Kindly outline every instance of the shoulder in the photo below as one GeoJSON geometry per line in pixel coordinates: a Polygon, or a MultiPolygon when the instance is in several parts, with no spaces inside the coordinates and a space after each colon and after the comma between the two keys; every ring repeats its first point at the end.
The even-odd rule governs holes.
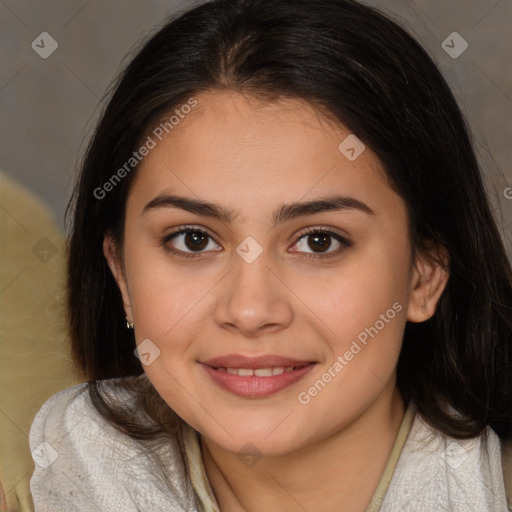
{"type": "Polygon", "coordinates": [[[62,390],[51,397],[41,406],[34,419],[30,431],[30,447],[33,452],[39,443],[43,442],[44,438],[59,436],[65,432],[71,430],[75,419],[81,416],[80,411],[88,412],[88,405],[84,398],[87,391],[87,383],[81,383],[62,390]]]}
{"type": "MultiPolygon", "coordinates": [[[[89,396],[87,383],[81,383],[62,390],[51,397],[42,405],[35,417],[31,426],[29,439],[31,452],[37,466],[51,466],[61,455],[64,459],[69,455],[72,448],[77,453],[82,451],[87,442],[94,439],[95,446],[101,448],[120,439],[123,435],[106,421],[97,410],[92,403],[89,396]],[[38,450],[42,443],[45,449],[38,450]],[[97,435],[101,430],[102,436],[97,435]]],[[[115,390],[114,386],[105,380],[107,390],[115,390]]],[[[89,452],[83,456],[93,456],[89,452]]],[[[130,397],[126,395],[127,405],[130,397]]]]}
{"type": "MultiPolygon", "coordinates": [[[[61,510],[72,511],[95,509],[93,505],[103,510],[121,510],[125,511],[170,509],[180,511],[188,510],[193,502],[193,497],[176,441],[169,437],[165,443],[156,444],[134,439],[118,430],[101,416],[90,400],[87,385],[83,383],[63,390],[46,401],[36,415],[30,430],[30,447],[35,464],[35,470],[31,480],[31,489],[36,510],[61,510]]],[[[104,389],[122,399],[128,408],[133,397],[108,381],[103,381],[104,389]]]]}
{"type": "Polygon", "coordinates": [[[418,512],[447,509],[458,512],[508,512],[505,493],[504,472],[502,468],[500,439],[494,431],[488,427],[480,436],[467,439],[455,439],[428,425],[421,415],[417,414],[410,432],[399,459],[381,510],[385,512],[409,507],[414,504],[414,509],[418,512]]]}

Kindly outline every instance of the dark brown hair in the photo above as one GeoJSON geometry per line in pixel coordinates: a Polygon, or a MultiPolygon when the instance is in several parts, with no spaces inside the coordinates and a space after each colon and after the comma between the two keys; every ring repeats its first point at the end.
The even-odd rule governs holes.
{"type": "Polygon", "coordinates": [[[429,56],[403,29],[378,11],[351,0],[216,0],[197,6],[169,22],[142,47],[119,78],[87,150],[74,196],[72,229],[69,243],[68,292],[73,354],[90,382],[90,392],[97,409],[110,421],[132,436],[151,437],[160,429],[161,418],[153,412],[154,426],[130,424],[119,410],[103,400],[96,381],[120,377],[123,383],[144,372],[135,354],[134,332],[127,330],[120,294],[101,251],[104,234],[111,232],[122,247],[125,205],[136,167],[102,199],[95,193],[131,156],[156,121],[201,91],[228,89],[271,99],[282,97],[303,99],[331,114],[367,145],[383,163],[388,179],[408,207],[414,250],[422,250],[431,242],[442,245],[450,255],[449,280],[434,316],[427,322],[407,325],[397,371],[398,386],[405,400],[417,403],[419,413],[438,430],[458,438],[477,436],[489,424],[501,438],[512,439],[512,270],[485,194],[483,182],[465,121],[447,84],[429,56]],[[462,415],[457,419],[450,411],[450,406],[462,415]]]}

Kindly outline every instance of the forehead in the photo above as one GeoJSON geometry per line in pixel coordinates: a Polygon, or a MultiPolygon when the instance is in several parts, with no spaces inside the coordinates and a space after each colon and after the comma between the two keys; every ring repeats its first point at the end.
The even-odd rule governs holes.
{"type": "Polygon", "coordinates": [[[266,102],[256,98],[229,91],[202,93],[194,97],[198,104],[186,114],[182,111],[178,122],[159,138],[149,132],[156,144],[141,161],[133,186],[135,194],[146,198],[170,191],[213,200],[221,204],[231,205],[233,210],[243,211],[243,206],[261,209],[276,202],[305,200],[335,192],[360,196],[362,201],[391,198],[394,193],[386,184],[382,167],[374,154],[367,148],[353,161],[342,150],[347,140],[358,150],[365,146],[357,146],[358,142],[345,126],[326,117],[310,104],[302,100],[286,98],[273,102],[266,102]]]}

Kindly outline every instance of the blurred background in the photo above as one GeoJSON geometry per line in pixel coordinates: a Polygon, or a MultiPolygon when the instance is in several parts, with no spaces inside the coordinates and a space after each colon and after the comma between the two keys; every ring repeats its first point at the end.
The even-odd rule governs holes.
{"type": "MultiPolygon", "coordinates": [[[[0,319],[0,510],[32,510],[28,485],[33,468],[27,442],[30,425],[34,415],[44,400],[59,390],[81,380],[75,373],[69,359],[63,307],[65,208],[73,187],[77,165],[100,113],[105,92],[113,79],[140,44],[163,25],[169,16],[202,2],[166,0],[0,0],[0,319]]],[[[411,33],[429,52],[450,84],[468,121],[484,174],[489,196],[509,254],[512,259],[512,65],[512,0],[391,0],[366,2],[388,13],[411,33]]]]}

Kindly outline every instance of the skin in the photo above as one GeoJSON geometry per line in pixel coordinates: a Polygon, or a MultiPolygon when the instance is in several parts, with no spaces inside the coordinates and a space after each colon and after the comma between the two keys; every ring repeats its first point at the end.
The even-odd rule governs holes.
{"type": "Polygon", "coordinates": [[[364,510],[370,501],[384,469],[404,414],[404,403],[396,385],[396,367],[406,321],[421,322],[432,317],[448,276],[434,258],[427,254],[412,256],[407,210],[402,199],[386,184],[380,162],[368,148],[352,163],[337,148],[350,133],[342,124],[329,121],[310,105],[294,98],[268,103],[230,91],[197,94],[198,105],[142,160],[126,204],[125,242],[119,249],[107,234],[104,243],[104,252],[122,294],[127,320],[134,323],[137,343],[149,338],[161,353],[144,371],[168,405],[199,433],[206,472],[222,511],[317,510],[351,512],[364,510]],[[303,380],[273,395],[262,398],[238,397],[216,386],[198,362],[226,354],[276,354],[317,363],[303,380]],[[361,331],[371,326],[397,302],[403,309],[305,406],[296,399],[326,372],[338,355],[345,353],[361,331]],[[283,204],[316,200],[336,194],[354,198],[371,208],[373,215],[353,208],[319,212],[273,225],[272,213],[283,204]],[[147,204],[166,193],[212,202],[234,212],[230,222],[167,206],[144,210],[147,204]],[[194,254],[181,236],[162,244],[162,239],[187,223],[210,233],[200,257],[188,258],[171,253],[166,246],[194,254]],[[330,237],[329,258],[318,259],[319,249],[303,231],[309,227],[327,228],[352,242],[346,248],[330,237]],[[264,250],[254,262],[248,264],[235,250],[250,235],[264,250]],[[250,441],[262,457],[249,468],[236,454],[250,441]]]}

